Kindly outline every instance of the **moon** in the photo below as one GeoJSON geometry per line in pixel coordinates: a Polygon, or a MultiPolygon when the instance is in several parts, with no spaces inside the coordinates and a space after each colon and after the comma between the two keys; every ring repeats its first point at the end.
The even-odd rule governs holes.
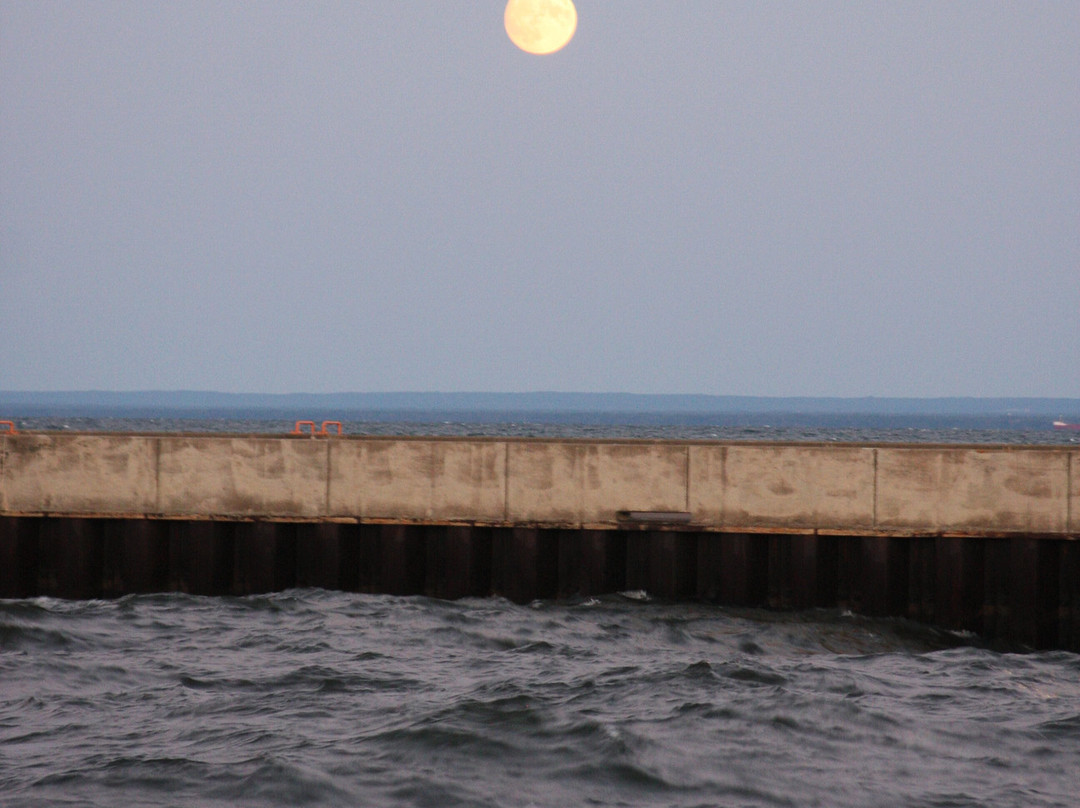
{"type": "Polygon", "coordinates": [[[577,25],[577,12],[572,0],[509,0],[505,9],[504,22],[508,36],[517,47],[526,52],[539,55],[550,54],[564,47],[573,38],[577,25]]]}

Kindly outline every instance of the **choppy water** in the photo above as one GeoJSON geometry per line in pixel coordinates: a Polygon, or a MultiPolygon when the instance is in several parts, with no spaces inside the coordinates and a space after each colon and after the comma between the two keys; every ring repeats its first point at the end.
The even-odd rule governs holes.
{"type": "MultiPolygon", "coordinates": [[[[862,418],[873,426],[815,426],[759,423],[739,425],[666,421],[658,416],[628,423],[613,415],[578,421],[559,419],[536,421],[438,419],[423,420],[419,415],[409,420],[342,420],[346,435],[411,435],[459,437],[468,436],[743,441],[810,442],[911,442],[915,443],[1065,445],[1080,445],[1080,432],[1038,428],[995,429],[977,428],[957,418],[958,426],[908,427],[890,426],[891,417],[862,418]]],[[[295,420],[278,418],[62,417],[39,416],[16,419],[17,428],[26,430],[138,432],[186,432],[284,434],[293,430],[295,420]]]]}
{"type": "Polygon", "coordinates": [[[876,621],[824,611],[793,615],[652,602],[635,593],[596,600],[516,606],[500,599],[444,601],[298,590],[249,598],[205,598],[171,594],[85,602],[38,600],[0,602],[0,804],[7,806],[368,806],[1075,806],[1080,789],[1080,656],[1066,653],[1014,654],[960,643],[960,638],[900,621],[876,621]]]}

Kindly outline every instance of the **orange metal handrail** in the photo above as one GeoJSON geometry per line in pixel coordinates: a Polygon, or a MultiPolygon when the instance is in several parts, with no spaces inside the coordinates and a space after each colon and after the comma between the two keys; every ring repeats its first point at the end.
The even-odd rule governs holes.
{"type": "Polygon", "coordinates": [[[7,420],[0,420],[0,427],[6,426],[7,428],[6,432],[9,434],[17,434],[17,430],[13,421],[7,420]]]}
{"type": "Polygon", "coordinates": [[[327,420],[322,422],[321,427],[317,430],[315,422],[308,420],[297,420],[291,434],[295,435],[308,434],[312,437],[328,437],[334,434],[338,436],[343,435],[343,427],[340,421],[327,420]],[[329,427],[336,427],[336,433],[330,433],[329,427]],[[310,427],[310,432],[306,431],[305,427],[310,427]]]}

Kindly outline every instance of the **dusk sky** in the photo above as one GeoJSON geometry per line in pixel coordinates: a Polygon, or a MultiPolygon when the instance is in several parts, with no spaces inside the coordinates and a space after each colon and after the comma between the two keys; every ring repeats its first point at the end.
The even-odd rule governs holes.
{"type": "Polygon", "coordinates": [[[1080,396],[1080,2],[721,2],[713,0],[577,0],[578,33],[564,49],[544,57],[522,53],[503,31],[504,0],[301,2],[60,2],[0,0],[0,390],[213,390],[227,392],[460,391],[607,391],[787,396],[1080,396]]]}

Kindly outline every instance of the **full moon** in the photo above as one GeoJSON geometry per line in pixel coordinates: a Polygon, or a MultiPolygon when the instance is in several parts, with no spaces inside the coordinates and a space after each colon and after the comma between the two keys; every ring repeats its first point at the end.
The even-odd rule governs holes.
{"type": "Polygon", "coordinates": [[[553,53],[566,45],[574,35],[577,25],[577,13],[572,0],[509,0],[505,10],[504,22],[507,33],[512,42],[523,51],[540,55],[553,53]]]}

